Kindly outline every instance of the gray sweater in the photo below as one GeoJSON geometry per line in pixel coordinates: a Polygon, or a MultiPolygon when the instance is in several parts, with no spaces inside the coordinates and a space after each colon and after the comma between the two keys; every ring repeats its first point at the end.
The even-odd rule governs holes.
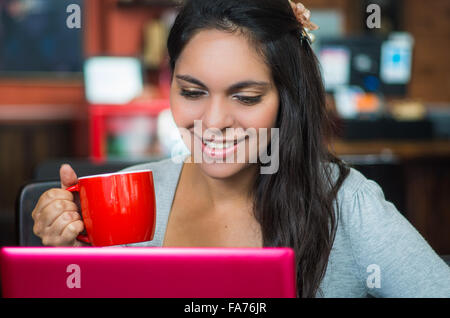
{"type": "MultiPolygon", "coordinates": [[[[392,203],[385,200],[383,192],[377,183],[368,179],[353,168],[339,190],[337,201],[339,207],[340,217],[334,242],[325,274],[316,297],[450,297],[450,268],[434,251],[419,233],[399,212],[392,203]]],[[[125,245],[128,246],[148,246],[161,247],[163,243],[172,203],[176,190],[183,162],[166,159],[161,161],[130,167],[125,171],[149,169],[153,171],[156,197],[157,215],[155,234],[152,241],[125,245]]]]}

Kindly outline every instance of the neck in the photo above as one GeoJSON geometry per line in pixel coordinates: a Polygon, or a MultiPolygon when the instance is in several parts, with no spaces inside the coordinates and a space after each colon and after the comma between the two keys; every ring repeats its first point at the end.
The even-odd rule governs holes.
{"type": "Polygon", "coordinates": [[[249,204],[251,204],[253,199],[251,193],[252,188],[256,177],[258,168],[256,164],[248,165],[243,169],[237,173],[227,178],[214,178],[209,176],[204,173],[199,164],[188,164],[192,178],[190,178],[193,182],[192,186],[196,188],[199,193],[205,198],[212,207],[216,207],[227,206],[239,202],[249,204]]]}

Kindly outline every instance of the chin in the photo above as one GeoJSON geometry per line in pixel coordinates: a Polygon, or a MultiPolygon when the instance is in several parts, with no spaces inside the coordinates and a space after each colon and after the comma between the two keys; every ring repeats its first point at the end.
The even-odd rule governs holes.
{"type": "Polygon", "coordinates": [[[208,176],[215,179],[226,179],[235,176],[242,171],[249,167],[249,164],[243,163],[209,163],[203,162],[199,164],[200,169],[208,176]]]}

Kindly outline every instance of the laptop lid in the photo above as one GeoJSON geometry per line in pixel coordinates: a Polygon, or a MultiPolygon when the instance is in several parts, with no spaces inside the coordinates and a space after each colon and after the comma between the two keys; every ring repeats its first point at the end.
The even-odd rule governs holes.
{"type": "Polygon", "coordinates": [[[3,297],[73,298],[81,297],[124,298],[258,298],[273,298],[296,297],[296,287],[294,257],[294,251],[289,248],[166,248],[153,247],[73,248],[25,247],[5,247],[1,249],[0,264],[3,297]]]}

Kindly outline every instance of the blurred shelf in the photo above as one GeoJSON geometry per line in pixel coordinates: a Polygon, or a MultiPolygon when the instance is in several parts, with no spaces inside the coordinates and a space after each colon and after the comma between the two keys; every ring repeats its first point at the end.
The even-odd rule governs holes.
{"type": "Polygon", "coordinates": [[[80,105],[85,102],[84,91],[84,85],[82,80],[72,80],[42,79],[34,79],[28,78],[26,79],[0,79],[0,107],[9,107],[9,105],[17,105],[17,107],[21,107],[23,105],[34,105],[39,106],[43,104],[48,105],[52,105],[75,104],[80,105]]]}
{"type": "Polygon", "coordinates": [[[41,122],[64,121],[68,121],[76,119],[80,117],[80,107],[77,105],[0,105],[0,121],[2,124],[19,122],[41,122]]]}
{"type": "Polygon", "coordinates": [[[407,160],[434,157],[445,157],[450,158],[450,140],[432,140],[424,141],[398,140],[394,141],[390,140],[350,141],[341,140],[335,140],[331,143],[330,148],[333,152],[340,156],[344,156],[353,155],[357,156],[364,155],[375,155],[386,158],[389,157],[397,158],[403,160],[407,160]]]}

